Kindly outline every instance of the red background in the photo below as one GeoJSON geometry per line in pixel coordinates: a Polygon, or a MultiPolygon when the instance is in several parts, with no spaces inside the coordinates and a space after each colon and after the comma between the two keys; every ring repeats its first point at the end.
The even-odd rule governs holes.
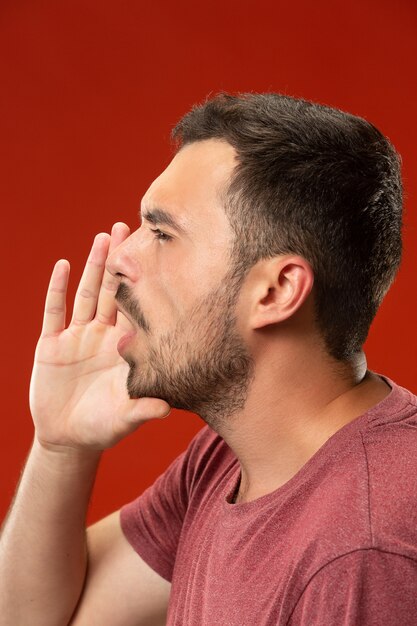
{"type": "MultiPolygon", "coordinates": [[[[0,7],[0,196],[2,212],[1,266],[3,291],[1,313],[2,353],[0,443],[0,519],[5,513],[34,433],[28,407],[28,390],[33,352],[40,328],[44,295],[52,265],[57,258],[68,258],[72,265],[71,297],[94,234],[121,220],[135,228],[140,197],[170,159],[169,132],[177,120],[194,103],[217,91],[278,91],[323,102],[369,118],[390,137],[403,157],[407,202],[404,261],[397,280],[377,316],[367,344],[369,366],[417,393],[417,334],[415,330],[417,238],[416,196],[417,192],[417,141],[416,108],[417,10],[414,0],[353,0],[343,3],[332,0],[288,2],[216,0],[207,3],[118,0],[26,1],[2,0],[0,7]]],[[[166,421],[149,423],[104,456],[93,498],[89,521],[107,514],[142,491],[180,451],[203,424],[198,417],[175,410],[166,421]]]]}

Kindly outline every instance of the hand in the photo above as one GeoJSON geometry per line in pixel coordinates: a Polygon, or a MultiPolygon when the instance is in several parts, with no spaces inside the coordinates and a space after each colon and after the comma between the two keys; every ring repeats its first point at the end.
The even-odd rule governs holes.
{"type": "Polygon", "coordinates": [[[129,367],[116,350],[119,338],[131,329],[130,323],[117,309],[114,297],[119,283],[105,268],[106,257],[113,249],[129,236],[129,229],[125,224],[119,223],[113,226],[111,237],[104,233],[96,236],[77,291],[71,323],[66,329],[66,297],[70,266],[67,260],[59,260],[54,267],[47,294],[42,332],[36,348],[34,365],[30,388],[30,407],[35,426],[36,437],[43,446],[50,448],[63,447],[102,450],[111,446],[149,419],[165,417],[171,409],[165,401],[155,398],[129,399],[126,384],[129,367]]]}

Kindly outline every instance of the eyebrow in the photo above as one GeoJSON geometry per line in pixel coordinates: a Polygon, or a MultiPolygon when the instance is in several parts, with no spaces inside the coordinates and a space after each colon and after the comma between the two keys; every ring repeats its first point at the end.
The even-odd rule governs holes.
{"type": "Polygon", "coordinates": [[[161,208],[155,208],[151,210],[146,210],[143,214],[139,211],[139,217],[144,220],[154,225],[164,225],[169,227],[175,230],[179,233],[185,235],[187,234],[184,228],[171,213],[161,208]]]}

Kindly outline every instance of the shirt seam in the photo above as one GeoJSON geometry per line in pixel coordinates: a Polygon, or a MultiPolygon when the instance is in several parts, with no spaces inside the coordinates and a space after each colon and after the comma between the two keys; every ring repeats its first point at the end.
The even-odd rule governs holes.
{"type": "Polygon", "coordinates": [[[352,554],[363,552],[378,552],[378,553],[390,555],[407,559],[417,564],[417,559],[399,552],[394,551],[381,548],[374,546],[366,547],[357,548],[336,556],[329,561],[325,563],[318,569],[314,572],[306,583],[294,605],[290,613],[286,622],[286,626],[288,626],[298,605],[307,589],[315,577],[327,567],[337,561],[352,554]]]}
{"type": "MultiPolygon", "coordinates": [[[[414,414],[417,408],[417,403],[408,391],[409,390],[405,390],[408,394],[410,396],[403,400],[403,403],[395,410],[390,413],[391,418],[399,417],[400,421],[414,414]],[[412,410],[409,415],[405,416],[404,413],[407,408],[412,410]]],[[[381,409],[378,404],[377,404],[366,412],[367,416],[367,422],[371,423],[377,420],[381,415],[381,409]]],[[[397,423],[398,420],[394,421],[390,420],[389,422],[384,421],[382,424],[376,424],[382,426],[386,426],[392,423],[397,423]]]]}
{"type": "Polygon", "coordinates": [[[374,537],[372,524],[371,505],[370,472],[369,467],[369,463],[367,451],[364,440],[363,433],[364,432],[360,431],[360,435],[364,453],[366,471],[367,481],[367,491],[368,511],[368,515],[369,533],[370,537],[371,545],[374,546],[374,537]]]}

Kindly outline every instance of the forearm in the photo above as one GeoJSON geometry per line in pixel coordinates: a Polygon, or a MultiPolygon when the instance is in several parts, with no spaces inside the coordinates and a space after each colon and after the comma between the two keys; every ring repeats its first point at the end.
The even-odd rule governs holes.
{"type": "Polygon", "coordinates": [[[126,319],[117,310],[115,297],[119,284],[119,276],[105,271],[107,256],[129,236],[129,228],[123,224],[113,226],[111,238],[106,232],[96,236],[75,297],[71,322],[66,324],[66,300],[70,266],[64,258],[54,265],[47,293],[42,330],[36,348],[30,388],[30,408],[37,435],[0,540],[0,613],[2,626],[64,626],[69,623],[82,593],[87,565],[85,523],[86,513],[100,455],[91,449],[103,450],[111,447],[146,421],[166,416],[170,407],[165,401],[157,398],[129,398],[126,385],[129,367],[117,350],[120,339],[126,332],[126,319]],[[48,442],[48,447],[39,445],[39,441],[48,442]]]}
{"type": "Polygon", "coordinates": [[[49,450],[42,447],[35,441],[30,454],[12,507],[2,532],[0,543],[0,612],[4,626],[26,624],[47,626],[68,624],[82,590],[87,564],[85,540],[85,517],[100,455],[96,453],[79,452],[71,449],[49,450]]]}

